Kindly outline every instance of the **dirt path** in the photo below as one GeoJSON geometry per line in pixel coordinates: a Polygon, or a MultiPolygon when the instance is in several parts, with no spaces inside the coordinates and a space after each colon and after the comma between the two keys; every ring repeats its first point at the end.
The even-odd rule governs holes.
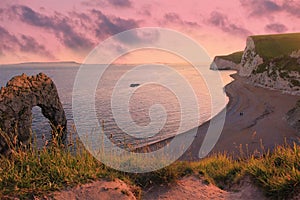
{"type": "Polygon", "coordinates": [[[185,199],[192,200],[197,200],[201,199],[206,200],[216,199],[221,200],[229,200],[233,199],[238,200],[246,200],[244,199],[253,200],[262,200],[266,199],[258,188],[254,187],[251,182],[247,179],[243,180],[240,185],[235,188],[236,192],[230,192],[222,190],[215,186],[211,184],[208,185],[202,182],[204,181],[194,176],[188,176],[190,177],[185,177],[179,180],[174,184],[167,187],[158,186],[151,188],[147,191],[145,191],[142,199],[149,200],[159,199],[170,200],[181,200],[185,199]]]}
{"type": "MultiPolygon", "coordinates": [[[[194,176],[189,176],[183,178],[168,186],[160,185],[155,186],[143,191],[142,199],[149,200],[197,200],[201,199],[206,200],[216,199],[221,200],[229,200],[233,199],[238,200],[242,200],[246,199],[251,200],[262,200],[266,199],[260,190],[252,184],[250,180],[246,178],[233,188],[234,192],[230,192],[222,190],[214,185],[205,183],[201,178],[194,176]]],[[[135,200],[136,198],[133,194],[131,188],[119,179],[112,181],[107,181],[103,180],[81,185],[65,190],[59,192],[55,192],[47,197],[41,198],[48,200],[52,199],[61,200],[75,200],[79,199],[94,200],[109,200],[113,199],[124,200],[135,200]]]]}
{"type": "Polygon", "coordinates": [[[53,196],[45,199],[69,200],[78,200],[76,199],[85,200],[108,200],[112,199],[123,200],[134,200],[136,199],[131,190],[131,188],[122,181],[117,179],[118,180],[113,181],[109,181],[103,180],[97,181],[90,183],[82,185],[77,186],[68,190],[61,191],[59,192],[55,192],[50,196],[53,196]]]}

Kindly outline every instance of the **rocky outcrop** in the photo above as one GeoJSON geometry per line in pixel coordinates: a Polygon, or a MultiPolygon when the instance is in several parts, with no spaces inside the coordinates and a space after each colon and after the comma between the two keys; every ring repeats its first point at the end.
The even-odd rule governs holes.
{"type": "Polygon", "coordinates": [[[248,77],[248,81],[253,84],[259,86],[283,91],[284,92],[296,95],[300,95],[300,43],[299,45],[300,34],[287,34],[283,35],[257,36],[251,36],[247,38],[247,44],[242,57],[240,66],[239,75],[242,76],[248,77]]]}
{"type": "Polygon", "coordinates": [[[295,58],[300,58],[300,48],[299,50],[293,51],[290,55],[290,57],[295,58]]]}
{"type": "Polygon", "coordinates": [[[0,136],[0,153],[5,153],[9,152],[11,143],[17,146],[26,145],[30,142],[31,135],[32,113],[32,109],[34,106],[38,106],[42,109],[42,114],[49,120],[54,130],[53,133],[57,134],[63,143],[66,137],[66,130],[67,122],[64,110],[60,101],[56,87],[53,81],[49,77],[42,73],[35,76],[28,76],[24,74],[15,77],[8,81],[6,87],[2,87],[0,93],[0,129],[2,130],[0,136]]]}
{"type": "Polygon", "coordinates": [[[221,58],[217,56],[216,56],[210,66],[210,69],[213,70],[238,70],[238,64],[237,64],[232,61],[221,58]]]}
{"type": "Polygon", "coordinates": [[[241,60],[243,53],[242,51],[238,51],[240,52],[235,52],[231,54],[227,55],[220,56],[216,56],[210,66],[210,69],[213,70],[239,70],[239,68],[241,60]]]}
{"type": "Polygon", "coordinates": [[[299,137],[300,135],[300,99],[297,103],[296,107],[290,110],[287,114],[287,120],[290,125],[297,130],[299,137]]]}
{"type": "Polygon", "coordinates": [[[254,40],[250,37],[247,38],[246,47],[244,53],[241,60],[241,67],[239,73],[239,75],[244,76],[250,76],[255,69],[261,64],[263,63],[263,59],[260,56],[256,51],[255,49],[255,45],[254,40]]]}
{"type": "Polygon", "coordinates": [[[300,95],[300,58],[292,57],[290,55],[284,56],[274,58],[270,61],[267,61],[254,68],[250,75],[248,75],[248,80],[253,84],[259,86],[283,91],[283,92],[292,94],[296,95],[300,95]],[[296,68],[298,64],[299,69],[296,68]]]}
{"type": "Polygon", "coordinates": [[[300,95],[300,75],[298,72],[282,70],[282,71],[275,70],[270,67],[271,68],[267,71],[250,75],[248,79],[251,83],[257,86],[273,89],[280,90],[284,92],[285,93],[287,93],[295,95],[300,95]]]}

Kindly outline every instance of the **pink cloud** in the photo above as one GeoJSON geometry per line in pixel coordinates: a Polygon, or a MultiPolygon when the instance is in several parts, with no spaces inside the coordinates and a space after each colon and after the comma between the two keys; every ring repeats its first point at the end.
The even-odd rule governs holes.
{"type": "MultiPolygon", "coordinates": [[[[87,0],[75,0],[71,2],[63,2],[59,0],[53,0],[49,3],[37,0],[33,0],[29,2],[24,2],[20,5],[13,2],[1,2],[0,13],[0,20],[3,31],[0,28],[0,34],[7,42],[0,44],[0,50],[1,54],[0,63],[5,61],[14,52],[22,58],[26,48],[28,53],[40,56],[42,60],[52,60],[56,58],[60,60],[67,60],[74,59],[80,63],[92,48],[111,35],[133,28],[148,26],[157,26],[174,29],[183,33],[198,41],[205,48],[211,56],[218,54],[224,54],[244,49],[246,37],[251,34],[260,34],[277,33],[289,31],[300,31],[300,16],[299,12],[300,2],[294,1],[272,0],[233,0],[229,1],[215,0],[206,1],[188,0],[184,2],[177,0],[172,1],[150,0],[139,1],[135,0],[101,0],[97,1],[87,0]]],[[[23,60],[13,60],[10,62],[18,62],[23,60]]]]}
{"type": "Polygon", "coordinates": [[[252,34],[250,31],[245,28],[231,22],[225,14],[215,11],[213,11],[210,15],[209,20],[208,18],[208,23],[221,29],[222,31],[227,32],[234,35],[240,36],[244,38],[252,34]]]}
{"type": "Polygon", "coordinates": [[[281,33],[286,32],[288,30],[286,26],[283,24],[277,23],[274,23],[266,25],[265,29],[270,32],[281,33]]]}
{"type": "Polygon", "coordinates": [[[18,37],[10,33],[2,27],[0,25],[0,37],[2,41],[1,40],[0,47],[0,56],[5,56],[6,53],[14,53],[17,51],[23,52],[25,53],[30,52],[53,59],[55,59],[55,56],[46,49],[44,45],[38,43],[34,38],[30,36],[24,35],[23,34],[18,37]]]}

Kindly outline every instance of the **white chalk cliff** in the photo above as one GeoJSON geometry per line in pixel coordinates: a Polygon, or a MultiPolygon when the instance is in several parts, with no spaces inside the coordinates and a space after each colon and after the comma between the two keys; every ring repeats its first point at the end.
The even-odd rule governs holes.
{"type": "Polygon", "coordinates": [[[258,66],[259,65],[263,63],[263,60],[258,54],[255,50],[255,44],[252,38],[250,37],[247,38],[246,47],[244,53],[242,57],[241,63],[241,67],[239,71],[239,75],[244,76],[250,76],[252,73],[258,66]]]}
{"type": "Polygon", "coordinates": [[[210,66],[210,69],[213,70],[238,70],[238,64],[237,64],[232,61],[224,59],[220,57],[216,56],[210,66]]]}
{"type": "Polygon", "coordinates": [[[288,62],[294,63],[298,66],[300,66],[300,50],[291,52],[289,55],[284,55],[270,59],[271,60],[266,61],[257,53],[255,43],[251,37],[247,37],[247,44],[243,54],[240,66],[239,75],[241,76],[248,77],[249,82],[255,85],[259,86],[283,91],[284,92],[296,95],[300,95],[300,77],[299,70],[293,70],[285,68],[282,68],[282,62],[289,66],[288,62]]]}

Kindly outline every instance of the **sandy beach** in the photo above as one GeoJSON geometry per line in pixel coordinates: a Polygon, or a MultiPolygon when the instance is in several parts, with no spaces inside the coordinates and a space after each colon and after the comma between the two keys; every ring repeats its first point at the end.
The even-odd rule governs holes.
{"type": "MultiPolygon", "coordinates": [[[[220,152],[226,152],[235,155],[241,155],[241,147],[244,155],[253,153],[255,150],[262,151],[273,147],[277,144],[292,143],[298,140],[297,137],[296,130],[290,127],[286,121],[285,118],[286,113],[295,106],[296,102],[300,99],[300,96],[295,96],[288,94],[284,94],[280,91],[278,91],[257,87],[247,83],[246,78],[242,77],[237,74],[231,76],[235,79],[224,88],[230,100],[227,106],[227,110],[225,122],[220,138],[211,153],[220,152]]],[[[204,137],[207,131],[210,121],[209,121],[198,127],[197,136],[190,147],[181,158],[181,160],[198,160],[198,154],[204,137]]]]}
{"type": "MultiPolygon", "coordinates": [[[[262,153],[278,145],[286,143],[291,144],[294,142],[299,143],[299,136],[296,132],[287,122],[285,118],[288,111],[295,107],[297,101],[300,100],[300,96],[285,94],[280,91],[260,87],[247,83],[246,77],[242,77],[237,74],[233,74],[232,76],[234,80],[232,82],[225,86],[226,93],[229,98],[229,102],[226,108],[227,111],[224,126],[219,139],[210,154],[221,152],[227,153],[235,157],[251,155],[255,153],[262,153]]],[[[197,130],[197,134],[191,145],[187,150],[179,159],[182,160],[194,161],[199,160],[199,151],[211,121],[208,121],[196,128],[197,130]]],[[[157,146],[162,147],[173,138],[171,138],[150,145],[150,149],[156,149],[157,146]]],[[[184,133],[177,136],[179,137],[185,137],[184,135],[189,133],[184,133]]]]}

